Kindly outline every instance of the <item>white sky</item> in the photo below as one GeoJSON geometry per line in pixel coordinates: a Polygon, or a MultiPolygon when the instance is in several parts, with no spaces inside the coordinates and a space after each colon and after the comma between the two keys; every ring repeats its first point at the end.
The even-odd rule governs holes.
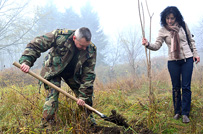
{"type": "MultiPolygon", "coordinates": [[[[73,6],[74,9],[78,12],[79,12],[80,7],[84,5],[87,1],[90,1],[95,10],[96,11],[97,11],[100,18],[100,23],[102,26],[104,30],[104,32],[111,35],[121,30],[126,27],[129,27],[133,25],[138,25],[137,29],[138,28],[140,28],[140,23],[138,9],[138,0],[54,0],[54,2],[61,11],[68,7],[73,6]]],[[[154,13],[152,20],[152,34],[153,32],[157,33],[158,31],[157,27],[160,27],[160,12],[165,8],[168,6],[177,6],[182,14],[186,22],[190,26],[199,24],[200,19],[203,19],[203,12],[202,1],[200,0],[151,0],[147,0],[148,6],[151,13],[151,14],[154,13]]],[[[146,10],[146,5],[145,0],[141,0],[139,1],[143,3],[143,6],[146,10]]],[[[47,0],[39,0],[45,5],[47,0]]],[[[145,12],[145,16],[147,20],[149,17],[147,12],[145,12]]],[[[146,19],[145,26],[149,25],[149,23],[146,19]]]]}
{"type": "MultiPolygon", "coordinates": [[[[95,10],[98,14],[100,18],[100,23],[103,28],[105,33],[111,35],[116,33],[120,31],[124,28],[129,27],[133,25],[138,25],[137,28],[140,28],[140,23],[138,9],[138,0],[52,0],[56,5],[59,9],[60,11],[64,11],[64,8],[67,8],[71,6],[78,12],[79,12],[81,6],[82,6],[88,1],[90,1],[95,10]]],[[[151,13],[151,14],[154,13],[152,20],[152,33],[157,33],[158,31],[158,27],[160,27],[160,12],[165,8],[168,6],[177,6],[181,12],[186,22],[190,26],[199,24],[200,19],[203,19],[203,12],[202,1],[200,0],[151,0],[147,0],[148,6],[151,13]]],[[[36,2],[43,5],[50,0],[33,0],[36,2]]],[[[146,5],[145,0],[140,0],[140,2],[142,2],[144,8],[146,9],[146,5]]],[[[146,12],[145,11],[145,16],[147,20],[148,19],[149,19],[148,13],[146,12]]],[[[149,23],[146,19],[145,25],[149,25],[149,23]]],[[[146,31],[148,30],[147,28],[146,31]]]]}

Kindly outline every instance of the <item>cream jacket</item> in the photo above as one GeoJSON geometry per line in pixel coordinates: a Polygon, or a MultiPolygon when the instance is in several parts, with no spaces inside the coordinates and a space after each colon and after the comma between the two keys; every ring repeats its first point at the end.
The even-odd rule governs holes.
{"type": "Polygon", "coordinates": [[[186,35],[184,29],[181,27],[179,31],[180,43],[180,48],[179,59],[175,59],[174,57],[174,53],[171,52],[171,36],[169,31],[164,27],[162,27],[159,31],[159,33],[155,43],[154,44],[150,43],[149,44],[147,47],[148,49],[156,51],[157,50],[159,50],[163,43],[164,41],[167,45],[168,47],[168,60],[178,60],[185,59],[191,57],[197,57],[198,55],[197,50],[195,46],[195,42],[192,38],[190,31],[188,28],[187,24],[186,27],[186,28],[189,38],[189,39],[192,45],[193,51],[193,53],[191,50],[189,45],[187,41],[186,35]]]}

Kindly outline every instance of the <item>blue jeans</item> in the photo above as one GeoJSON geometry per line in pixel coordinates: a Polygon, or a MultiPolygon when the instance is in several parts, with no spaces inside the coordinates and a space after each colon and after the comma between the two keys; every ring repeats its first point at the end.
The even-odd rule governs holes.
{"type": "Polygon", "coordinates": [[[184,58],[183,60],[172,61],[168,61],[168,68],[171,78],[172,83],[173,91],[172,90],[173,98],[174,110],[175,114],[180,114],[189,116],[190,109],[191,103],[191,81],[193,69],[193,58],[191,57],[192,58],[187,58],[185,62],[184,58]],[[182,89],[182,97],[181,94],[181,87],[182,89]],[[182,113],[181,111],[182,109],[182,113]]]}

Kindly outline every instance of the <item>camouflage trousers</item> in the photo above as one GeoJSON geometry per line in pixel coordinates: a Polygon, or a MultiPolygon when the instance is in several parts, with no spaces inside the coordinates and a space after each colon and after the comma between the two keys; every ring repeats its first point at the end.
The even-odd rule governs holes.
{"type": "MultiPolygon", "coordinates": [[[[49,91],[48,96],[46,98],[45,103],[43,107],[43,120],[47,121],[52,120],[54,120],[58,107],[58,103],[59,91],[55,90],[55,89],[50,87],[46,85],[45,84],[45,89],[49,91]]],[[[77,84],[73,78],[67,78],[69,79],[64,79],[65,81],[72,90],[74,93],[77,98],[80,92],[81,93],[79,90],[80,85],[78,83],[77,84]]],[[[49,80],[50,82],[59,87],[61,87],[61,76],[57,76],[49,80]]],[[[86,94],[88,97],[89,98],[85,100],[85,103],[91,106],[92,106],[92,102],[93,90],[94,89],[90,90],[89,94],[86,93],[86,94]]],[[[90,110],[86,109],[85,108],[86,115],[89,116],[92,112],[90,110]]]]}

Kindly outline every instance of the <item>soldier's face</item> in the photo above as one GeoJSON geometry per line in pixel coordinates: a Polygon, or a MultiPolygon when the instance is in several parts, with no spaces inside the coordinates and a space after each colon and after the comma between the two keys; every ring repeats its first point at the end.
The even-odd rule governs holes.
{"type": "Polygon", "coordinates": [[[87,47],[90,43],[90,41],[86,41],[86,39],[85,38],[81,38],[79,41],[75,36],[73,36],[73,40],[76,46],[79,50],[86,50],[87,47]]]}

